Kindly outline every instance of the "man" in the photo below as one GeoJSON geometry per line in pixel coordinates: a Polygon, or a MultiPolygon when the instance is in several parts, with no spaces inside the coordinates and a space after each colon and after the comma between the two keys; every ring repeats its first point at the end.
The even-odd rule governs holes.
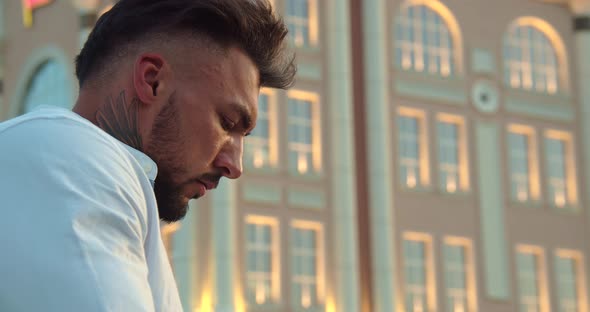
{"type": "Polygon", "coordinates": [[[186,213],[188,200],[200,197],[215,187],[222,177],[237,179],[242,173],[242,151],[244,138],[255,126],[259,87],[286,88],[292,84],[295,71],[293,60],[284,49],[285,24],[273,14],[267,0],[122,0],[100,18],[76,61],[76,72],[80,86],[79,98],[72,112],[55,108],[45,108],[0,124],[0,208],[2,212],[0,223],[0,311],[181,311],[180,300],[160,236],[159,219],[169,222],[180,220],[186,213]]]}

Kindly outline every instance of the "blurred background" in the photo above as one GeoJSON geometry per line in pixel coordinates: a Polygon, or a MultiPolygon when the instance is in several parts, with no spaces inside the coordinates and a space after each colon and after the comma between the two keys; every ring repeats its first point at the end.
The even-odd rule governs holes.
{"type": "MultiPolygon", "coordinates": [[[[273,6],[289,25],[289,46],[297,53],[298,75],[294,88],[288,91],[261,90],[258,127],[246,141],[244,158],[245,174],[238,182],[222,182],[218,190],[191,204],[191,211],[181,223],[162,225],[162,233],[186,311],[320,311],[473,312],[477,311],[588,312],[589,221],[590,135],[590,28],[590,0],[273,0],[273,6]]],[[[0,0],[0,120],[7,120],[45,104],[72,107],[78,92],[72,63],[98,17],[114,3],[107,0],[0,0]]]]}

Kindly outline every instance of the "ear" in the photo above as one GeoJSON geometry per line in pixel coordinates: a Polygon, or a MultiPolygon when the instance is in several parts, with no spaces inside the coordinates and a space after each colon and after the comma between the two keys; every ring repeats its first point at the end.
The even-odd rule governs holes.
{"type": "Polygon", "coordinates": [[[170,68],[168,64],[165,60],[162,55],[156,54],[141,54],[136,61],[133,72],[133,82],[136,93],[141,102],[150,105],[158,104],[168,97],[165,94],[169,85],[170,73],[170,68]]]}

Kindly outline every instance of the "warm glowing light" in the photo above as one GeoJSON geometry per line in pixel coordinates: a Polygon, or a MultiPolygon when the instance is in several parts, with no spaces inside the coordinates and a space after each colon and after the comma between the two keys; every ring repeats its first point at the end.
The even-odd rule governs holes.
{"type": "Polygon", "coordinates": [[[522,202],[526,201],[528,199],[528,195],[526,191],[522,185],[520,185],[518,190],[517,193],[517,199],[522,202]]]}
{"type": "Polygon", "coordinates": [[[308,161],[305,153],[299,153],[298,156],[297,168],[299,173],[306,173],[308,170],[308,161]]]}
{"type": "Polygon", "coordinates": [[[557,91],[557,84],[555,78],[556,77],[552,75],[548,77],[547,86],[547,92],[550,94],[555,94],[557,91]]]}
{"type": "Polygon", "coordinates": [[[259,280],[257,284],[256,285],[256,303],[260,305],[260,304],[264,304],[266,301],[266,292],[264,284],[259,280]]]}
{"type": "Polygon", "coordinates": [[[465,310],[464,306],[462,301],[455,301],[454,310],[454,312],[464,312],[465,310]]]}
{"type": "Polygon", "coordinates": [[[403,52],[402,59],[402,68],[406,70],[411,68],[411,58],[409,50],[406,48],[404,48],[402,54],[403,52]]]}
{"type": "Polygon", "coordinates": [[[518,88],[520,85],[519,73],[513,68],[511,68],[511,74],[510,83],[512,88],[518,88]]]}
{"type": "Polygon", "coordinates": [[[416,58],[415,61],[415,67],[416,71],[420,71],[420,72],[424,70],[424,61],[422,55],[422,51],[421,47],[419,50],[417,47],[415,55],[416,58]]]}
{"type": "Polygon", "coordinates": [[[441,75],[445,77],[449,76],[450,74],[450,65],[449,61],[450,59],[447,54],[448,53],[443,53],[442,57],[441,58],[441,75]]]}
{"type": "Polygon", "coordinates": [[[555,192],[554,201],[556,206],[560,207],[564,207],[566,203],[566,199],[564,190],[560,190],[555,192]]]}
{"type": "Polygon", "coordinates": [[[212,300],[211,290],[206,288],[203,292],[201,299],[201,305],[195,309],[195,312],[211,312],[213,311],[212,300]]]}
{"type": "Polygon", "coordinates": [[[413,188],[416,187],[417,183],[416,175],[414,170],[409,170],[406,179],[406,183],[409,188],[413,188]]]}
{"type": "Polygon", "coordinates": [[[423,304],[421,298],[420,298],[417,296],[415,296],[413,302],[413,312],[424,312],[423,304]]]}
{"type": "Polygon", "coordinates": [[[446,188],[447,192],[452,193],[456,192],[457,188],[457,183],[456,179],[454,175],[448,175],[447,178],[446,184],[446,188]]]}
{"type": "Polygon", "coordinates": [[[336,306],[334,300],[330,295],[326,300],[326,307],[325,312],[336,312],[336,306]]]}
{"type": "Polygon", "coordinates": [[[521,185],[518,186],[518,192],[517,190],[516,197],[517,197],[519,201],[527,201],[529,197],[525,187],[521,185]]]}
{"type": "Polygon", "coordinates": [[[305,285],[302,289],[301,303],[302,307],[306,308],[306,309],[310,307],[311,305],[311,296],[310,292],[309,287],[308,285],[305,285]]]}
{"type": "Polygon", "coordinates": [[[303,35],[301,31],[297,31],[295,34],[295,36],[294,41],[296,46],[303,46],[304,44],[304,40],[303,35]]]}
{"type": "Polygon", "coordinates": [[[528,90],[532,88],[532,79],[531,72],[528,70],[526,70],[522,72],[523,76],[523,80],[522,85],[523,83],[523,88],[528,90]]]}
{"type": "Polygon", "coordinates": [[[263,153],[261,149],[255,149],[253,153],[253,163],[255,168],[261,168],[264,164],[264,158],[263,153]]]}

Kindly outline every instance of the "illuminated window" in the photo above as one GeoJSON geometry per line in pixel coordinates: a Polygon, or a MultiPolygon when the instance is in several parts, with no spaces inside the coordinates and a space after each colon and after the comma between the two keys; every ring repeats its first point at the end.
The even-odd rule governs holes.
{"type": "Polygon", "coordinates": [[[173,254],[174,246],[173,242],[174,236],[179,227],[179,223],[175,223],[165,224],[161,223],[161,236],[171,267],[174,268],[173,254]]]}
{"type": "Polygon", "coordinates": [[[402,8],[400,15],[396,18],[396,39],[395,44],[396,62],[398,66],[405,70],[411,70],[446,76],[452,75],[455,71],[455,63],[453,60],[453,39],[447,23],[440,14],[431,8],[425,5],[411,5],[402,8]]]}
{"type": "Polygon", "coordinates": [[[256,127],[246,139],[245,148],[245,163],[255,168],[272,167],[276,166],[277,160],[276,124],[276,108],[273,94],[269,91],[262,91],[259,97],[258,106],[258,117],[256,127]]]}
{"type": "Polygon", "coordinates": [[[406,235],[403,243],[403,247],[405,287],[405,306],[407,312],[424,312],[434,309],[434,295],[433,267],[430,253],[431,243],[430,237],[422,234],[416,234],[412,233],[406,235]]]}
{"type": "Polygon", "coordinates": [[[513,88],[517,88],[552,94],[556,93],[559,88],[559,72],[557,55],[553,45],[546,33],[536,26],[528,24],[517,24],[510,29],[504,40],[504,51],[505,83],[513,88]]]}
{"type": "Polygon", "coordinates": [[[543,252],[541,248],[533,246],[519,246],[517,250],[517,272],[519,292],[519,311],[526,312],[548,312],[548,296],[546,288],[547,283],[545,277],[545,266],[543,256],[543,252]]]}
{"type": "Polygon", "coordinates": [[[508,137],[510,172],[511,194],[512,199],[522,202],[531,200],[535,200],[539,198],[539,188],[537,150],[535,134],[533,129],[529,127],[517,125],[510,125],[508,137]]]}
{"type": "Polygon", "coordinates": [[[559,311],[568,312],[587,312],[586,304],[584,300],[585,296],[585,280],[584,282],[585,273],[582,267],[582,254],[576,251],[564,250],[558,250],[555,259],[555,270],[557,285],[559,311]]]}
{"type": "Polygon", "coordinates": [[[316,44],[317,40],[317,0],[286,0],[286,7],[287,7],[285,19],[289,32],[289,38],[293,45],[297,47],[312,46],[316,44]]]}
{"type": "Polygon", "coordinates": [[[320,131],[319,108],[317,95],[298,91],[290,91],[288,94],[288,138],[289,162],[291,170],[300,174],[304,174],[312,172],[319,172],[321,169],[321,140],[320,131]]]}
{"type": "Polygon", "coordinates": [[[571,207],[577,203],[577,190],[575,172],[574,155],[571,135],[566,132],[547,130],[545,140],[545,147],[547,175],[548,182],[547,184],[549,200],[557,207],[562,208],[571,207]]]}
{"type": "Polygon", "coordinates": [[[68,87],[70,83],[66,69],[56,61],[49,60],[41,65],[37,70],[29,83],[23,105],[23,109],[25,113],[29,112],[42,105],[49,105],[67,108],[71,108],[73,104],[71,97],[71,93],[68,87]]]}
{"type": "Polygon", "coordinates": [[[277,234],[278,228],[276,220],[272,218],[256,216],[249,216],[246,221],[246,289],[247,287],[246,296],[249,303],[257,305],[263,305],[273,301],[276,302],[279,298],[279,282],[278,239],[277,234]]]}
{"type": "Polygon", "coordinates": [[[471,244],[470,240],[464,238],[450,237],[446,237],[443,251],[444,257],[445,280],[447,311],[454,312],[463,312],[474,311],[476,306],[475,289],[475,279],[473,269],[473,261],[471,257],[471,244]]]}
{"type": "Polygon", "coordinates": [[[467,155],[466,138],[464,122],[461,117],[439,113],[437,123],[438,145],[439,175],[439,183],[442,190],[449,193],[454,193],[460,190],[464,191],[468,190],[469,186],[467,155]]]}
{"type": "Polygon", "coordinates": [[[424,118],[424,112],[422,111],[405,108],[399,108],[398,129],[399,139],[398,139],[400,175],[402,185],[409,188],[413,188],[419,186],[424,186],[429,184],[428,158],[426,131],[426,124],[424,118]]]}
{"type": "Polygon", "coordinates": [[[303,221],[293,221],[291,229],[291,258],[292,276],[291,276],[293,305],[300,308],[307,309],[318,306],[321,303],[323,295],[323,261],[322,256],[323,250],[322,234],[321,225],[314,223],[303,221]]]}

